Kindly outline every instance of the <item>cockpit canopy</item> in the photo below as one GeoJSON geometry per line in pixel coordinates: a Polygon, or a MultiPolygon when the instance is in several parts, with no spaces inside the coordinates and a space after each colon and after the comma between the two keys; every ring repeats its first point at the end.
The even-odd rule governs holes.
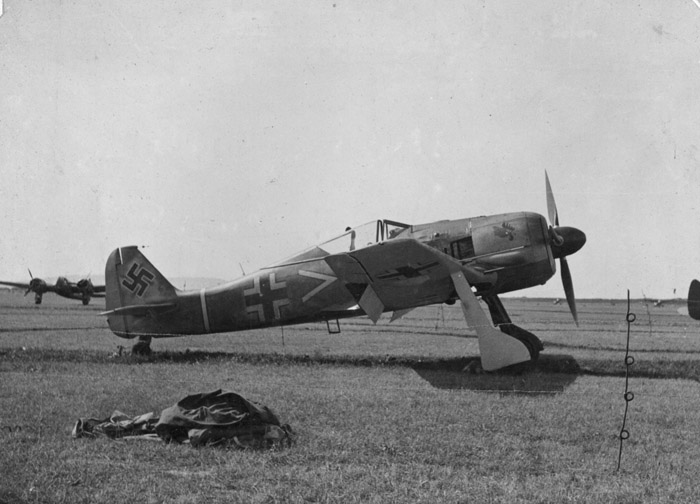
{"type": "Polygon", "coordinates": [[[385,219],[370,222],[352,228],[348,227],[342,234],[303,251],[273,265],[278,266],[311,260],[330,255],[358,250],[384,241],[397,238],[404,234],[409,234],[411,230],[411,225],[385,219]]]}

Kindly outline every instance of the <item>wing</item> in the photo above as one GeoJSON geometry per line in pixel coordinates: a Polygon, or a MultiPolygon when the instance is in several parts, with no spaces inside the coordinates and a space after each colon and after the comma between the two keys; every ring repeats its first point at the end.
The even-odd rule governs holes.
{"type": "Polygon", "coordinates": [[[394,310],[399,313],[415,307],[444,302],[458,296],[462,304],[463,311],[467,325],[476,330],[484,369],[491,370],[530,360],[529,351],[521,342],[494,328],[470,287],[470,283],[492,283],[495,278],[476,269],[465,267],[452,257],[413,239],[396,239],[377,244],[355,251],[331,255],[323,258],[366,313],[375,323],[384,311],[394,310]]]}
{"type": "MultiPolygon", "coordinates": [[[[455,291],[446,262],[461,267],[454,259],[413,239],[396,239],[377,244],[354,251],[331,255],[323,258],[354,297],[360,306],[375,322],[384,311],[400,311],[431,304],[444,302],[454,298],[455,291]]],[[[470,269],[467,274],[472,282],[488,282],[488,278],[475,269],[470,269]]]]}
{"type": "Polygon", "coordinates": [[[52,284],[48,284],[42,280],[36,278],[30,283],[20,283],[0,281],[0,285],[6,285],[18,288],[26,289],[26,293],[32,292],[39,292],[43,293],[50,292],[56,292],[56,286],[52,284]]]}
{"type": "Polygon", "coordinates": [[[29,288],[29,284],[25,283],[16,283],[12,282],[0,281],[0,285],[5,285],[20,288],[27,289],[29,288]]]}
{"type": "MultiPolygon", "coordinates": [[[[84,291],[84,289],[80,287],[81,282],[88,281],[89,283],[89,279],[82,279],[78,282],[68,282],[71,291],[74,299],[82,299],[84,291]]],[[[90,297],[99,298],[105,298],[105,285],[93,285],[90,283],[91,290],[90,291],[90,297]]]]}

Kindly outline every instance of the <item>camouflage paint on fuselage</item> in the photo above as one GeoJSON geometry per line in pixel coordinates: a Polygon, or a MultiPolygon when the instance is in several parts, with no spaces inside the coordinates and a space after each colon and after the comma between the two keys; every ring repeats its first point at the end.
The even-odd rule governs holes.
{"type": "Polygon", "coordinates": [[[546,220],[539,214],[521,212],[394,228],[383,241],[384,229],[364,233],[360,228],[349,230],[339,237],[234,281],[199,291],[180,291],[171,286],[141,254],[128,248],[119,249],[121,280],[108,270],[106,276],[124,284],[118,289],[119,302],[108,301],[108,309],[144,303],[146,298],[164,300],[175,303],[171,311],[110,316],[110,328],[129,337],[134,333],[163,337],[215,332],[227,332],[349,317],[364,314],[357,304],[368,284],[381,279],[382,298],[393,300],[391,305],[382,306],[382,311],[394,311],[455,300],[456,294],[448,277],[441,283],[432,276],[429,284],[425,274],[439,263],[427,256],[420,267],[404,267],[393,270],[379,271],[371,263],[376,254],[364,255],[363,249],[373,245],[372,233],[384,243],[411,238],[456,259],[474,272],[470,282],[480,295],[493,295],[542,284],[554,274],[555,267],[548,241],[546,220]],[[337,253],[341,251],[352,252],[354,257],[337,253]],[[342,271],[344,279],[339,279],[336,271],[342,271]],[[373,271],[374,278],[366,272],[373,271]]]}

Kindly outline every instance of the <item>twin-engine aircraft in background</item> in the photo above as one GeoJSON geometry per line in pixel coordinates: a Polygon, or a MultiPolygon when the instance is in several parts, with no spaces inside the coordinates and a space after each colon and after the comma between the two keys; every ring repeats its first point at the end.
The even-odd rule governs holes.
{"type": "Polygon", "coordinates": [[[382,219],[347,230],[342,235],[229,283],[196,291],[179,291],[133,246],[116,249],[109,256],[106,266],[106,314],[110,329],[121,338],[140,338],[133,351],[137,353],[149,353],[151,338],[226,332],[321,321],[337,323],[342,318],[366,315],[375,323],[384,312],[393,312],[392,321],[414,308],[439,303],[461,303],[467,325],[477,332],[483,370],[490,371],[537,359],[543,344],[535,335],[513,324],[498,295],[546,283],[556,272],[555,259],[559,259],[566,298],[574,319],[578,323],[573,287],[566,257],[578,251],[586,241],[585,234],[578,229],[560,226],[558,214],[548,178],[545,172],[549,222],[538,213],[522,212],[413,225],[382,219]],[[493,325],[476,298],[481,297],[487,304],[493,325]]]}
{"type": "Polygon", "coordinates": [[[105,286],[95,286],[89,278],[84,278],[76,282],[72,282],[63,277],[58,277],[55,284],[49,284],[41,278],[34,278],[30,269],[29,274],[31,279],[29,283],[19,283],[0,281],[0,285],[6,285],[26,289],[25,296],[33,291],[35,298],[35,304],[41,304],[44,293],[51,292],[66,298],[81,300],[84,305],[88,305],[92,297],[105,297],[105,286]]]}

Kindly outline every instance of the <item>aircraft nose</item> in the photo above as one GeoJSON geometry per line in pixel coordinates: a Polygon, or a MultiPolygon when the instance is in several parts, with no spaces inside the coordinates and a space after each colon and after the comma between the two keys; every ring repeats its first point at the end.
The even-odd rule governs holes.
{"type": "Polygon", "coordinates": [[[574,227],[561,227],[555,227],[553,230],[560,239],[561,244],[552,243],[552,251],[555,258],[562,258],[573,254],[582,248],[586,242],[586,234],[574,227]]]}

